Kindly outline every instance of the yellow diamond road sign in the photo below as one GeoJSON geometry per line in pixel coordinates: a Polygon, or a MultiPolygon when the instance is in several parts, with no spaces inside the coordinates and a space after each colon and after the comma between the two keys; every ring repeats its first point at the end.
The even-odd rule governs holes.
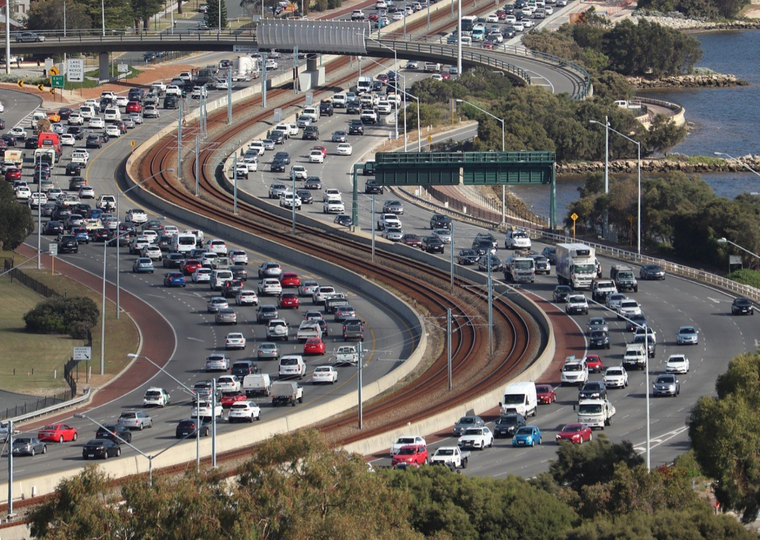
{"type": "Polygon", "coordinates": [[[49,74],[52,75],[59,75],[60,73],[59,69],[55,66],[54,66],[49,69],[49,74]]]}
{"type": "Polygon", "coordinates": [[[573,221],[576,221],[577,220],[579,216],[575,213],[574,213],[570,216],[573,221]]]}

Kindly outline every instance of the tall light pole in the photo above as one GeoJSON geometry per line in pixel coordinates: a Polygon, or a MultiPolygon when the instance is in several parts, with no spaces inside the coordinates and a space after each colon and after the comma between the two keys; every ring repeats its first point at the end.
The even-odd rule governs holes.
{"type": "Polygon", "coordinates": [[[760,176],[760,172],[757,171],[739,159],[732,156],[726,153],[720,152],[714,152],[715,155],[724,156],[737,162],[754,174],[758,176],[760,176]]]}
{"type": "Polygon", "coordinates": [[[760,259],[760,255],[757,254],[731,241],[724,237],[717,239],[717,243],[722,244],[727,244],[725,243],[732,245],[745,252],[755,257],[756,258],[760,259]]]}
{"type": "MultiPolygon", "coordinates": [[[[610,127],[609,122],[607,122],[605,128],[606,126],[607,138],[610,131],[637,145],[637,155],[638,197],[637,207],[638,209],[638,223],[637,227],[638,231],[637,238],[637,252],[640,257],[641,253],[641,239],[642,235],[641,230],[641,143],[618,131],[610,127]]],[[[606,160],[605,171],[605,193],[608,193],[607,168],[607,162],[606,160]]],[[[599,122],[594,120],[590,120],[589,123],[603,125],[599,122]]],[[[608,151],[605,155],[608,156],[608,151]]]]}
{"type": "Polygon", "coordinates": [[[105,36],[105,15],[104,4],[104,0],[101,0],[101,16],[102,32],[102,36],[105,36]]]}
{"type": "MultiPolygon", "coordinates": [[[[125,195],[130,191],[140,186],[146,182],[165,172],[174,172],[174,168],[168,168],[140,181],[122,192],[117,192],[116,198],[117,204],[116,209],[117,217],[117,231],[120,223],[120,201],[121,195],[125,195]]],[[[118,320],[120,317],[120,262],[119,243],[118,240],[116,244],[117,256],[116,297],[116,314],[118,320]]],[[[196,176],[198,173],[196,169],[196,176]]]]}
{"type": "MultiPolygon", "coordinates": [[[[505,120],[489,112],[469,101],[457,98],[456,103],[464,103],[469,105],[500,122],[502,127],[502,152],[506,152],[505,143],[505,120]]],[[[506,227],[506,189],[505,185],[502,185],[502,213],[501,226],[506,227]]],[[[460,26],[461,24],[461,18],[460,20],[460,26]]]]}
{"type": "Polygon", "coordinates": [[[221,34],[221,21],[222,11],[221,7],[222,3],[222,0],[218,0],[218,34],[221,34]]]}

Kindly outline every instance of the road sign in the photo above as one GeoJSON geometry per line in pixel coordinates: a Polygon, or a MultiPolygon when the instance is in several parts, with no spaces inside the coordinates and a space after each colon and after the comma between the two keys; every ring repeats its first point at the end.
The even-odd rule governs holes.
{"type": "Polygon", "coordinates": [[[128,64],[124,63],[120,63],[117,65],[117,69],[119,73],[127,73],[130,71],[129,66],[128,64]]]}
{"type": "Polygon", "coordinates": [[[44,84],[41,83],[37,85],[38,90],[40,91],[44,91],[44,84]]]}
{"type": "Polygon", "coordinates": [[[54,88],[64,88],[64,76],[62,75],[55,75],[51,77],[51,86],[54,88]]]}
{"type": "Polygon", "coordinates": [[[281,121],[282,117],[282,109],[277,107],[274,111],[274,123],[278,125],[281,121]]]}
{"type": "Polygon", "coordinates": [[[49,71],[54,67],[54,63],[53,58],[49,57],[45,59],[44,66],[45,71],[49,71]]]}
{"type": "Polygon", "coordinates": [[[25,83],[24,82],[24,81],[19,79],[18,81],[17,79],[17,84],[19,87],[20,88],[24,88],[25,83]]]}
{"type": "Polygon", "coordinates": [[[49,255],[54,256],[58,255],[58,243],[49,243],[48,247],[48,251],[49,255]]]}
{"type": "Polygon", "coordinates": [[[50,95],[55,95],[56,92],[54,87],[51,87],[49,91],[52,94],[50,95]]]}
{"type": "Polygon", "coordinates": [[[73,359],[76,361],[87,361],[91,360],[92,354],[92,347],[73,347],[73,359]]]}
{"type": "Polygon", "coordinates": [[[571,214],[571,219],[575,222],[578,218],[579,216],[575,213],[571,214]]]}
{"type": "Polygon", "coordinates": [[[84,76],[84,60],[76,58],[74,59],[68,59],[67,64],[67,77],[70,82],[83,82],[84,76]]]}
{"type": "Polygon", "coordinates": [[[61,74],[60,73],[59,69],[55,66],[53,65],[48,71],[51,76],[58,76],[61,74]]]}
{"type": "Polygon", "coordinates": [[[310,106],[313,104],[313,98],[314,96],[312,92],[310,92],[306,94],[305,102],[305,106],[309,107],[310,106]]]}

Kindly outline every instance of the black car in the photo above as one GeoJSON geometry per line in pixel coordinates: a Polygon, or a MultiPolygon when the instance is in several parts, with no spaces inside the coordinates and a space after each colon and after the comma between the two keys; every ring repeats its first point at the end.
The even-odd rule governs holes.
{"type": "Polygon", "coordinates": [[[56,203],[54,202],[48,202],[44,204],[43,204],[41,209],[41,213],[43,217],[51,217],[53,214],[56,207],[56,203]]]}
{"type": "Polygon", "coordinates": [[[198,420],[194,419],[186,419],[179,422],[175,431],[175,437],[179,439],[197,435],[196,434],[197,428],[200,436],[209,436],[210,431],[208,423],[201,422],[199,430],[197,427],[198,425],[198,420]]]}
{"type": "Polygon", "coordinates": [[[372,179],[367,181],[365,184],[365,194],[384,194],[384,185],[379,184],[376,180],[372,179]]]}
{"type": "Polygon", "coordinates": [[[301,200],[302,204],[313,204],[313,195],[309,190],[303,189],[296,190],[296,194],[301,200]]]}
{"type": "Polygon", "coordinates": [[[110,457],[119,457],[121,454],[121,449],[119,444],[112,440],[105,438],[99,438],[88,441],[83,447],[82,454],[83,459],[107,459],[110,457]]]}
{"type": "Polygon", "coordinates": [[[549,275],[551,271],[551,266],[547,258],[540,254],[534,254],[529,256],[535,260],[535,274],[544,274],[549,275]]]}
{"type": "Polygon", "coordinates": [[[606,349],[610,349],[610,339],[608,333],[604,331],[598,330],[593,330],[589,335],[589,347],[592,349],[597,349],[601,348],[606,349]]]}
{"type": "Polygon", "coordinates": [[[77,191],[84,185],[86,185],[83,176],[75,176],[69,180],[69,184],[69,188],[68,186],[69,191],[77,191]]]}
{"type": "Polygon", "coordinates": [[[743,315],[745,314],[754,315],[754,307],[751,300],[746,297],[740,297],[733,300],[731,310],[733,315],[743,315]]]}
{"type": "Polygon", "coordinates": [[[457,256],[457,260],[458,264],[465,265],[472,265],[476,264],[481,256],[475,250],[471,249],[461,249],[457,256]]]}
{"type": "Polygon", "coordinates": [[[96,134],[92,134],[87,136],[86,143],[86,148],[101,148],[103,143],[101,136],[96,134]]]}
{"type": "Polygon", "coordinates": [[[579,401],[583,399],[607,399],[607,389],[605,383],[602,381],[587,381],[580,390],[578,397],[579,401]]]}
{"type": "Polygon", "coordinates": [[[360,114],[361,110],[361,105],[360,103],[356,101],[352,101],[347,104],[346,109],[346,113],[349,114],[360,114]]]}
{"type": "Polygon", "coordinates": [[[430,229],[451,229],[451,219],[449,216],[441,214],[434,214],[430,220],[430,229]]]}
{"type": "Polygon", "coordinates": [[[553,292],[553,301],[557,303],[564,303],[570,293],[571,295],[573,291],[571,287],[566,285],[558,285],[553,292]]]}
{"type": "Polygon", "coordinates": [[[76,176],[80,175],[84,167],[83,164],[79,163],[69,162],[66,167],[66,175],[71,176],[76,176]]]}
{"type": "Polygon", "coordinates": [[[493,243],[488,240],[482,239],[475,239],[472,245],[472,249],[480,256],[485,256],[489,252],[494,253],[493,243]]]}
{"type": "Polygon", "coordinates": [[[257,323],[265,323],[269,320],[279,318],[279,311],[276,306],[267,304],[268,305],[262,305],[258,308],[257,313],[257,323]]]}
{"type": "Polygon", "coordinates": [[[349,125],[348,131],[349,135],[364,135],[364,124],[359,120],[352,120],[349,125]]]}
{"type": "Polygon", "coordinates": [[[342,226],[351,226],[352,224],[352,220],[351,216],[344,214],[340,214],[335,217],[334,222],[335,223],[342,226]]]}
{"type": "Polygon", "coordinates": [[[436,236],[426,236],[422,238],[422,242],[421,249],[429,253],[444,253],[444,244],[441,239],[436,236]]]}
{"type": "Polygon", "coordinates": [[[59,221],[52,220],[45,222],[43,230],[43,234],[48,235],[58,235],[62,234],[64,230],[63,223],[59,221]]]}
{"type": "Polygon", "coordinates": [[[643,280],[665,280],[665,271],[660,265],[654,264],[644,264],[640,269],[640,278],[643,280]]]}
{"type": "Polygon", "coordinates": [[[282,161],[285,165],[287,165],[291,163],[291,158],[288,152],[284,151],[280,151],[276,152],[273,158],[274,160],[278,160],[282,161]]]}
{"type": "Polygon", "coordinates": [[[647,326],[647,322],[646,317],[642,314],[632,314],[626,321],[626,330],[629,332],[634,332],[638,328],[647,326]]]}
{"type": "Polygon", "coordinates": [[[275,159],[272,163],[270,168],[270,172],[285,172],[286,166],[285,162],[281,160],[275,159]]]}
{"type": "Polygon", "coordinates": [[[178,97],[174,94],[165,95],[163,107],[165,109],[178,109],[179,105],[178,97]]]}
{"type": "Polygon", "coordinates": [[[67,107],[63,107],[58,110],[58,114],[60,118],[61,121],[67,121],[69,117],[72,112],[74,112],[73,109],[67,107]]]}
{"type": "Polygon", "coordinates": [[[145,95],[145,91],[140,88],[131,88],[128,93],[128,99],[131,101],[142,101],[145,95]]]}
{"type": "Polygon", "coordinates": [[[489,271],[489,261],[490,263],[490,269],[492,272],[501,270],[503,267],[503,263],[500,258],[494,255],[489,256],[487,255],[479,257],[478,263],[478,271],[489,271]]]}
{"type": "Polygon", "coordinates": [[[526,419],[520,414],[514,413],[498,417],[493,430],[494,437],[512,437],[517,429],[522,426],[526,425],[526,419]]]}
{"type": "Polygon", "coordinates": [[[183,253],[168,253],[162,260],[163,267],[168,268],[179,268],[181,263],[185,260],[183,253]]]}
{"type": "Polygon", "coordinates": [[[67,134],[69,134],[73,136],[75,140],[82,140],[84,136],[84,129],[80,126],[69,126],[67,129],[67,134]]]}
{"type": "Polygon", "coordinates": [[[2,119],[0,119],[0,129],[5,129],[5,121],[2,119]]]}
{"type": "Polygon", "coordinates": [[[78,253],[78,242],[74,235],[62,235],[58,243],[58,253],[78,253]]]}
{"type": "Polygon", "coordinates": [[[319,140],[319,131],[318,127],[314,126],[307,126],[303,129],[302,138],[304,140],[319,140]]]}
{"type": "Polygon", "coordinates": [[[320,103],[320,114],[323,116],[333,116],[334,110],[333,103],[327,100],[325,100],[320,103]]]}
{"type": "Polygon", "coordinates": [[[38,148],[38,140],[33,138],[28,138],[25,140],[24,147],[26,149],[34,149],[38,148]]]}
{"type": "Polygon", "coordinates": [[[247,268],[242,265],[234,265],[229,267],[229,270],[232,272],[234,280],[240,280],[244,282],[248,280],[248,275],[247,268]]]}
{"type": "Polygon", "coordinates": [[[280,145],[284,144],[286,139],[285,137],[285,133],[279,130],[275,130],[270,133],[269,137],[274,143],[275,144],[280,145]]]}
{"type": "Polygon", "coordinates": [[[315,176],[307,176],[304,185],[304,189],[315,190],[322,190],[322,183],[320,178],[315,176]]]}
{"type": "Polygon", "coordinates": [[[96,435],[97,439],[107,439],[118,443],[122,440],[131,443],[132,439],[132,433],[129,428],[117,423],[112,423],[110,424],[105,424],[97,430],[96,435]]]}
{"type": "MultiPolygon", "coordinates": [[[[15,136],[9,133],[5,133],[7,134],[3,134],[0,138],[2,138],[7,144],[9,146],[15,147],[16,145],[17,140],[15,136]]],[[[36,146],[36,141],[35,144],[36,146]]]]}
{"type": "Polygon", "coordinates": [[[543,255],[549,260],[550,264],[555,265],[556,265],[556,247],[552,246],[548,246],[550,247],[545,247],[542,251],[542,255],[543,255]]]}

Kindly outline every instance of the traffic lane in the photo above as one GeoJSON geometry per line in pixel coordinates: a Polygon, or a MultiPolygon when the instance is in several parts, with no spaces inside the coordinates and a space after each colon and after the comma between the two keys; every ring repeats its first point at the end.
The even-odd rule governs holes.
{"type": "Polygon", "coordinates": [[[5,133],[18,124],[42,105],[42,101],[41,97],[27,92],[17,91],[9,89],[2,89],[0,92],[0,101],[4,105],[5,111],[0,116],[5,122],[6,126],[5,133]]]}

